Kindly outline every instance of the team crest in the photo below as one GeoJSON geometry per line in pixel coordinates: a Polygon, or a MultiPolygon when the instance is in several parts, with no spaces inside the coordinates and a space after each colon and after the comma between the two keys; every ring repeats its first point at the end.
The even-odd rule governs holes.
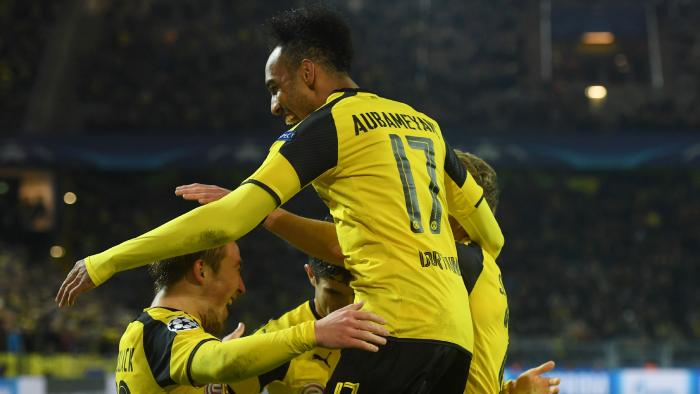
{"type": "Polygon", "coordinates": [[[194,320],[190,318],[182,316],[174,318],[169,322],[167,326],[168,330],[173,332],[186,331],[195,329],[199,327],[198,323],[194,320]]]}

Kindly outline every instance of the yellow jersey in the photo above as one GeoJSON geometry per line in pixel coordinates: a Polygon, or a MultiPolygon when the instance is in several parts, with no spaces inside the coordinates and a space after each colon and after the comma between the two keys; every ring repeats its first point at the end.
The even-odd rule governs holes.
{"type": "Polygon", "coordinates": [[[457,244],[459,261],[466,287],[469,292],[470,308],[474,326],[474,351],[469,375],[465,392],[469,394],[498,393],[501,389],[509,339],[508,329],[509,319],[509,312],[506,292],[503,283],[500,269],[493,258],[474,242],[467,245],[457,244]]]}
{"type": "Polygon", "coordinates": [[[224,342],[204,331],[198,318],[183,311],[162,307],[146,308],[141,315],[127,327],[120,341],[116,375],[117,393],[152,394],[159,393],[204,393],[203,385],[210,383],[231,383],[255,376],[273,369],[316,346],[313,322],[307,322],[279,331],[224,342]]]}
{"type": "Polygon", "coordinates": [[[190,368],[193,356],[201,345],[209,341],[220,341],[202,329],[200,320],[182,311],[164,308],[147,308],[136,320],[129,324],[120,341],[116,372],[117,393],[203,393],[204,389],[192,380],[190,368]]]}
{"type": "MultiPolygon", "coordinates": [[[[340,358],[340,350],[317,347],[312,350],[302,354],[272,371],[254,378],[231,385],[232,390],[237,394],[258,394],[265,388],[269,394],[308,394],[323,393],[324,388],[340,358]]],[[[255,335],[278,331],[308,321],[314,321],[321,318],[315,309],[315,305],[313,299],[300,305],[296,308],[286,313],[276,320],[271,320],[252,335],[255,335]]]]}
{"type": "Polygon", "coordinates": [[[256,226],[272,210],[312,183],[332,213],[346,266],[356,278],[351,283],[357,298],[365,301],[365,308],[385,318],[392,337],[444,341],[471,352],[473,343],[467,293],[460,275],[455,246],[448,221],[448,212],[493,256],[497,256],[503,244],[503,235],[479,187],[444,140],[438,122],[404,103],[383,98],[373,93],[357,89],[342,89],[331,94],[325,104],[281,136],[271,147],[268,157],[257,171],[239,187],[220,200],[195,209],[143,235],[86,259],[86,269],[97,286],[116,272],[144,265],[149,262],[217,246],[239,238],[256,226]]]}

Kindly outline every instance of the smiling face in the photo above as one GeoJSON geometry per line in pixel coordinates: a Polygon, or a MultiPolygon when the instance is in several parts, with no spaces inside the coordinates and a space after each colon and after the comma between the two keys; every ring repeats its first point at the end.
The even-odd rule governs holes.
{"type": "Polygon", "coordinates": [[[307,83],[308,79],[304,80],[304,71],[300,65],[291,65],[285,58],[281,47],[277,46],[270,54],[265,67],[265,83],[267,88],[271,95],[271,113],[276,116],[282,116],[286,125],[291,126],[299,122],[324,103],[315,103],[313,91],[307,83]]]}
{"type": "Polygon", "coordinates": [[[220,262],[218,272],[215,272],[210,266],[206,264],[202,266],[204,283],[203,290],[203,297],[208,301],[208,308],[202,317],[202,321],[205,331],[215,334],[221,333],[229,313],[228,308],[233,302],[233,301],[246,292],[245,285],[241,276],[241,262],[240,251],[236,243],[232,242],[223,247],[225,252],[224,256],[220,262]]]}

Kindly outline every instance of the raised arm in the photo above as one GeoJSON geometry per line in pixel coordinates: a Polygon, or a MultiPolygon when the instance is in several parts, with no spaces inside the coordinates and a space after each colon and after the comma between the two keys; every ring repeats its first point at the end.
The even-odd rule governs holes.
{"type": "Polygon", "coordinates": [[[307,218],[292,213],[283,209],[279,208],[269,214],[264,223],[264,227],[306,254],[335,265],[344,267],[344,258],[338,240],[335,225],[329,222],[307,218]]]}
{"type": "MultiPolygon", "coordinates": [[[[338,266],[343,266],[344,257],[340,248],[334,224],[325,221],[312,219],[300,216],[281,208],[277,208],[269,214],[263,223],[265,228],[286,241],[296,248],[309,255],[338,266]]],[[[231,191],[216,185],[193,183],[193,184],[178,186],[174,193],[186,200],[197,201],[201,204],[206,204],[222,198],[231,191]]]]}
{"type": "Polygon", "coordinates": [[[388,331],[379,325],[385,321],[375,314],[361,311],[362,303],[356,303],[342,308],[317,321],[308,321],[292,327],[273,332],[256,335],[224,342],[210,341],[203,343],[192,357],[191,374],[193,381],[201,384],[213,382],[232,383],[264,373],[317,346],[332,348],[355,348],[374,352],[378,351],[378,345],[386,344],[386,339],[381,336],[388,335],[388,331]]]}
{"type": "Polygon", "coordinates": [[[495,258],[499,255],[504,243],[504,237],[491,209],[483,196],[483,190],[474,180],[461,163],[451,147],[446,143],[445,175],[445,184],[447,195],[448,211],[468,233],[469,237],[480,245],[495,258]]]}
{"type": "Polygon", "coordinates": [[[300,182],[294,167],[278,152],[273,152],[258,170],[243,184],[220,200],[195,209],[162,225],[155,229],[98,254],[87,257],[83,263],[79,262],[68,275],[59,290],[56,300],[61,307],[73,304],[77,296],[93,287],[103,283],[116,273],[168,258],[218,246],[241,237],[258,225],[269,213],[300,190],[300,182]]]}

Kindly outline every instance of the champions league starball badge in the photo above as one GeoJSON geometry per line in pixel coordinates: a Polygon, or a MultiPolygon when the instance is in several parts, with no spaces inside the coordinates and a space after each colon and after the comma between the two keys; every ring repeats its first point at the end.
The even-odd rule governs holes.
{"type": "Polygon", "coordinates": [[[186,331],[195,329],[199,327],[198,323],[194,320],[183,316],[178,317],[174,318],[169,322],[167,326],[168,330],[173,332],[186,331]]]}

